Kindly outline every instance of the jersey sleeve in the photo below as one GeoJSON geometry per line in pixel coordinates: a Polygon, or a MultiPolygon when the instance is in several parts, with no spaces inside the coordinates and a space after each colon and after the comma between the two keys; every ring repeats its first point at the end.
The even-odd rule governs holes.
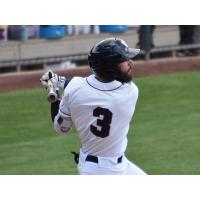
{"type": "Polygon", "coordinates": [[[71,119],[71,115],[69,105],[69,91],[65,91],[67,90],[65,88],[64,94],[60,103],[59,108],[58,114],[56,116],[54,120],[54,129],[59,133],[68,133],[70,131],[73,124],[72,120],[71,119]]]}
{"type": "Polygon", "coordinates": [[[64,134],[69,133],[73,124],[72,119],[71,121],[71,117],[65,117],[65,118],[63,117],[58,113],[55,118],[54,121],[54,128],[58,134],[59,133],[64,134]]]}
{"type": "Polygon", "coordinates": [[[69,105],[70,104],[69,99],[69,91],[65,91],[67,90],[65,88],[64,94],[60,103],[59,109],[58,113],[63,117],[65,118],[66,117],[71,117],[71,115],[69,105]]]}

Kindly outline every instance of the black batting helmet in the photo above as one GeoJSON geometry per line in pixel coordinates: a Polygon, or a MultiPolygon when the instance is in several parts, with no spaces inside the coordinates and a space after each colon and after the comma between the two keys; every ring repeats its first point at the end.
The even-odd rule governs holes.
{"type": "Polygon", "coordinates": [[[90,66],[94,72],[95,73],[100,76],[105,77],[110,81],[115,80],[117,80],[117,78],[119,74],[118,64],[129,60],[137,55],[140,51],[140,49],[129,48],[125,41],[121,39],[117,38],[109,38],[104,40],[103,40],[96,44],[91,50],[88,56],[88,61],[90,66]]]}

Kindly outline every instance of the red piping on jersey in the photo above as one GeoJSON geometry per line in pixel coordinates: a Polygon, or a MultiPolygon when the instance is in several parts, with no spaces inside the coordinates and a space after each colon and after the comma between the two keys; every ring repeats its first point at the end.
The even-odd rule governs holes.
{"type": "Polygon", "coordinates": [[[92,87],[97,90],[102,91],[112,91],[117,89],[121,87],[122,85],[122,84],[116,88],[115,88],[111,90],[102,90],[97,88],[93,86],[88,82],[87,78],[86,77],[86,82],[92,87]]]}

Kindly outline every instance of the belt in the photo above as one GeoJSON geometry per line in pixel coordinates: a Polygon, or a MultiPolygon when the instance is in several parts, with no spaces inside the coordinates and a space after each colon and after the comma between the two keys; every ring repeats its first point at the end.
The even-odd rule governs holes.
{"type": "MultiPolygon", "coordinates": [[[[98,163],[98,157],[91,155],[87,155],[86,159],[84,160],[91,162],[98,163]]],[[[122,160],[123,156],[119,156],[121,157],[118,157],[117,162],[118,164],[122,162],[122,160]]]]}

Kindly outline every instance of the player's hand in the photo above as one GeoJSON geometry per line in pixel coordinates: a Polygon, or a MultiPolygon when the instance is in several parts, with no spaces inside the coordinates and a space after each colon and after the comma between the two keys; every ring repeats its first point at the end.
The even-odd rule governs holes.
{"type": "Polygon", "coordinates": [[[46,88],[48,88],[48,81],[52,80],[50,81],[55,84],[56,87],[57,77],[56,78],[57,75],[50,70],[46,72],[45,72],[40,79],[42,85],[46,88]]]}
{"type": "Polygon", "coordinates": [[[64,88],[64,86],[66,78],[64,76],[60,76],[55,73],[51,70],[50,70],[46,72],[45,72],[40,79],[42,85],[46,88],[48,88],[48,81],[52,81],[51,82],[56,89],[59,90],[59,88],[64,88]]]}
{"type": "Polygon", "coordinates": [[[59,83],[58,85],[60,78],[60,76],[59,76],[51,71],[52,70],[50,70],[45,73],[44,73],[40,79],[40,80],[42,84],[46,89],[48,94],[47,93],[48,99],[48,101],[52,103],[58,100],[60,100],[59,87],[59,83]]]}

